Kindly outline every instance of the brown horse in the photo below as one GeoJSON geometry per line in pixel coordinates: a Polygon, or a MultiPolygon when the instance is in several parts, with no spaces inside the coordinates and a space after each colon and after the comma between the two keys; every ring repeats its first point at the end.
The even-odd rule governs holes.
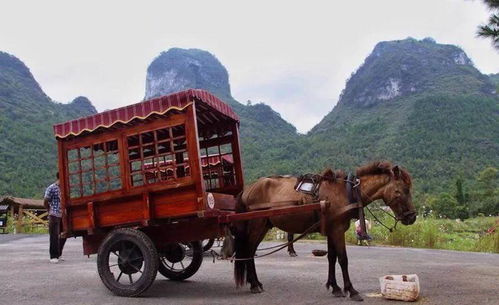
{"type": "MultiPolygon", "coordinates": [[[[322,174],[318,195],[318,199],[329,201],[330,205],[324,220],[326,224],[325,231],[328,243],[328,250],[329,272],[326,288],[332,287],[333,296],[345,296],[337,283],[335,275],[335,266],[337,258],[342,271],[344,283],[344,290],[354,300],[362,300],[358,292],[353,288],[348,271],[348,262],[345,243],[345,232],[349,229],[351,219],[357,215],[358,209],[354,209],[341,213],[349,203],[346,176],[344,172],[327,169],[322,174]]],[[[278,216],[241,222],[234,227],[236,257],[234,273],[237,287],[243,286],[245,281],[251,285],[251,292],[258,293],[263,291],[263,285],[259,282],[256,272],[254,259],[244,259],[254,257],[257,247],[264,237],[268,230],[274,226],[289,233],[303,233],[320,219],[319,212],[306,212],[306,213],[278,216]]],[[[355,187],[360,188],[361,200],[364,206],[375,200],[382,199],[392,210],[400,221],[406,225],[414,223],[416,219],[416,212],[412,203],[411,190],[411,179],[409,173],[405,170],[388,162],[374,162],[357,169],[356,174],[361,184],[355,187]]],[[[271,178],[261,178],[256,182],[248,187],[240,194],[236,208],[238,213],[248,211],[253,204],[292,201],[297,203],[310,202],[309,196],[294,190],[298,178],[293,177],[273,177],[271,178]]]]}

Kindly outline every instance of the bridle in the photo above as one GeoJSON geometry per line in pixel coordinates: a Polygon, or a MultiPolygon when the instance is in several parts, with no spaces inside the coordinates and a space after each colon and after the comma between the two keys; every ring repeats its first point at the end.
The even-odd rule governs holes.
{"type": "MultiPolygon", "coordinates": [[[[390,232],[393,232],[396,228],[398,222],[403,220],[408,216],[416,214],[415,210],[404,211],[401,216],[396,216],[380,208],[380,210],[395,220],[394,226],[389,227],[382,222],[371,210],[368,206],[369,203],[375,201],[368,195],[362,191],[360,178],[350,173],[349,173],[345,179],[342,179],[346,184],[348,200],[349,200],[349,205],[361,204],[358,208],[359,212],[358,218],[364,221],[364,231],[365,229],[365,217],[363,208],[366,208],[375,220],[390,232]],[[368,200],[363,200],[363,198],[368,200]]],[[[310,195],[314,200],[318,200],[319,194],[319,190],[323,181],[328,179],[321,175],[315,174],[308,174],[299,176],[294,190],[310,195]]],[[[390,207],[394,201],[399,199],[395,197],[385,204],[390,207]]]]}
{"type": "MultiPolygon", "coordinates": [[[[390,232],[394,231],[399,221],[404,220],[408,216],[416,214],[416,211],[412,210],[406,211],[400,216],[398,217],[380,208],[380,210],[395,220],[394,226],[390,227],[386,226],[371,210],[368,206],[369,203],[374,201],[372,198],[361,190],[361,183],[359,178],[350,173],[344,181],[347,183],[347,193],[349,198],[350,204],[358,202],[362,203],[363,208],[366,208],[375,220],[384,227],[390,232]],[[365,201],[361,198],[367,198],[368,201],[365,201]]],[[[399,199],[397,197],[394,197],[385,205],[390,206],[394,201],[399,199]]],[[[359,211],[359,219],[364,217],[363,211],[359,211]]]]}

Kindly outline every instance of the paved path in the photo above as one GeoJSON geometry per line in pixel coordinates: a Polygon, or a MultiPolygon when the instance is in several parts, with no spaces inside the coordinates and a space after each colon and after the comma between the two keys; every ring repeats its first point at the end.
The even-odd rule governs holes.
{"type": "MultiPolygon", "coordinates": [[[[39,235],[16,239],[0,238],[0,304],[34,304],[39,305],[76,304],[80,305],[93,304],[99,305],[112,304],[248,304],[355,304],[346,298],[334,298],[324,287],[327,275],[327,259],[323,257],[312,257],[311,249],[325,249],[325,245],[318,243],[300,243],[295,246],[299,256],[295,258],[288,257],[285,251],[257,261],[257,271],[266,291],[257,295],[250,294],[248,288],[235,290],[232,266],[229,262],[213,262],[207,256],[198,273],[186,282],[177,283],[164,279],[160,274],[150,289],[141,298],[122,298],[113,296],[102,284],[96,270],[95,255],[89,258],[82,256],[81,239],[69,239],[64,253],[65,261],[55,265],[48,263],[48,235],[39,235]]],[[[387,301],[378,296],[379,288],[378,277],[387,274],[416,273],[420,276],[422,295],[417,304],[495,304],[499,304],[499,255],[491,254],[385,247],[352,247],[348,248],[350,264],[350,272],[354,285],[364,296],[364,304],[403,304],[403,302],[387,301]]]]}

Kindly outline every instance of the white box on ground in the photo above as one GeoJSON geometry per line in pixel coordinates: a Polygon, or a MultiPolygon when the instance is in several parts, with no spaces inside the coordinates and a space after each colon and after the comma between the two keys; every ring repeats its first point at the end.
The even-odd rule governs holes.
{"type": "Polygon", "coordinates": [[[379,278],[381,290],[381,293],[385,298],[390,299],[408,301],[415,301],[419,298],[420,289],[419,280],[417,274],[409,274],[407,275],[386,275],[379,278]]]}

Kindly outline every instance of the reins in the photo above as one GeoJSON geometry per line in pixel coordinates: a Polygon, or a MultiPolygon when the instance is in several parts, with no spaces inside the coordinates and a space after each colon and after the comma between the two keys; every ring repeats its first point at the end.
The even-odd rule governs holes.
{"type": "Polygon", "coordinates": [[[376,221],[384,227],[389,230],[390,234],[391,233],[395,230],[399,220],[393,215],[389,213],[382,209],[379,210],[381,210],[388,215],[393,218],[394,218],[395,222],[394,225],[390,228],[388,227],[376,217],[373,213],[369,208],[367,205],[366,208],[376,221]]]}
{"type": "Polygon", "coordinates": [[[277,252],[285,248],[289,245],[292,244],[306,236],[308,234],[312,232],[320,226],[320,221],[315,223],[297,237],[293,239],[293,240],[283,244],[267,248],[260,249],[256,250],[263,250],[277,248],[277,249],[261,255],[245,258],[235,258],[235,253],[232,257],[228,258],[225,258],[214,250],[211,250],[210,253],[211,254],[213,258],[213,262],[215,262],[215,259],[220,260],[228,260],[232,262],[235,261],[243,261],[250,260],[267,256],[277,252]]]}
{"type": "Polygon", "coordinates": [[[371,210],[368,206],[367,203],[364,207],[364,202],[361,197],[367,198],[367,199],[369,203],[374,201],[373,199],[364,192],[362,190],[360,187],[360,180],[358,177],[355,182],[345,178],[345,182],[353,184],[352,185],[352,189],[356,189],[359,191],[360,195],[358,199],[362,204],[364,209],[365,207],[368,211],[378,223],[384,227],[391,233],[395,230],[397,225],[399,221],[399,219],[390,213],[382,209],[379,210],[381,210],[388,215],[394,219],[395,221],[394,225],[391,228],[385,225],[371,210]]]}

